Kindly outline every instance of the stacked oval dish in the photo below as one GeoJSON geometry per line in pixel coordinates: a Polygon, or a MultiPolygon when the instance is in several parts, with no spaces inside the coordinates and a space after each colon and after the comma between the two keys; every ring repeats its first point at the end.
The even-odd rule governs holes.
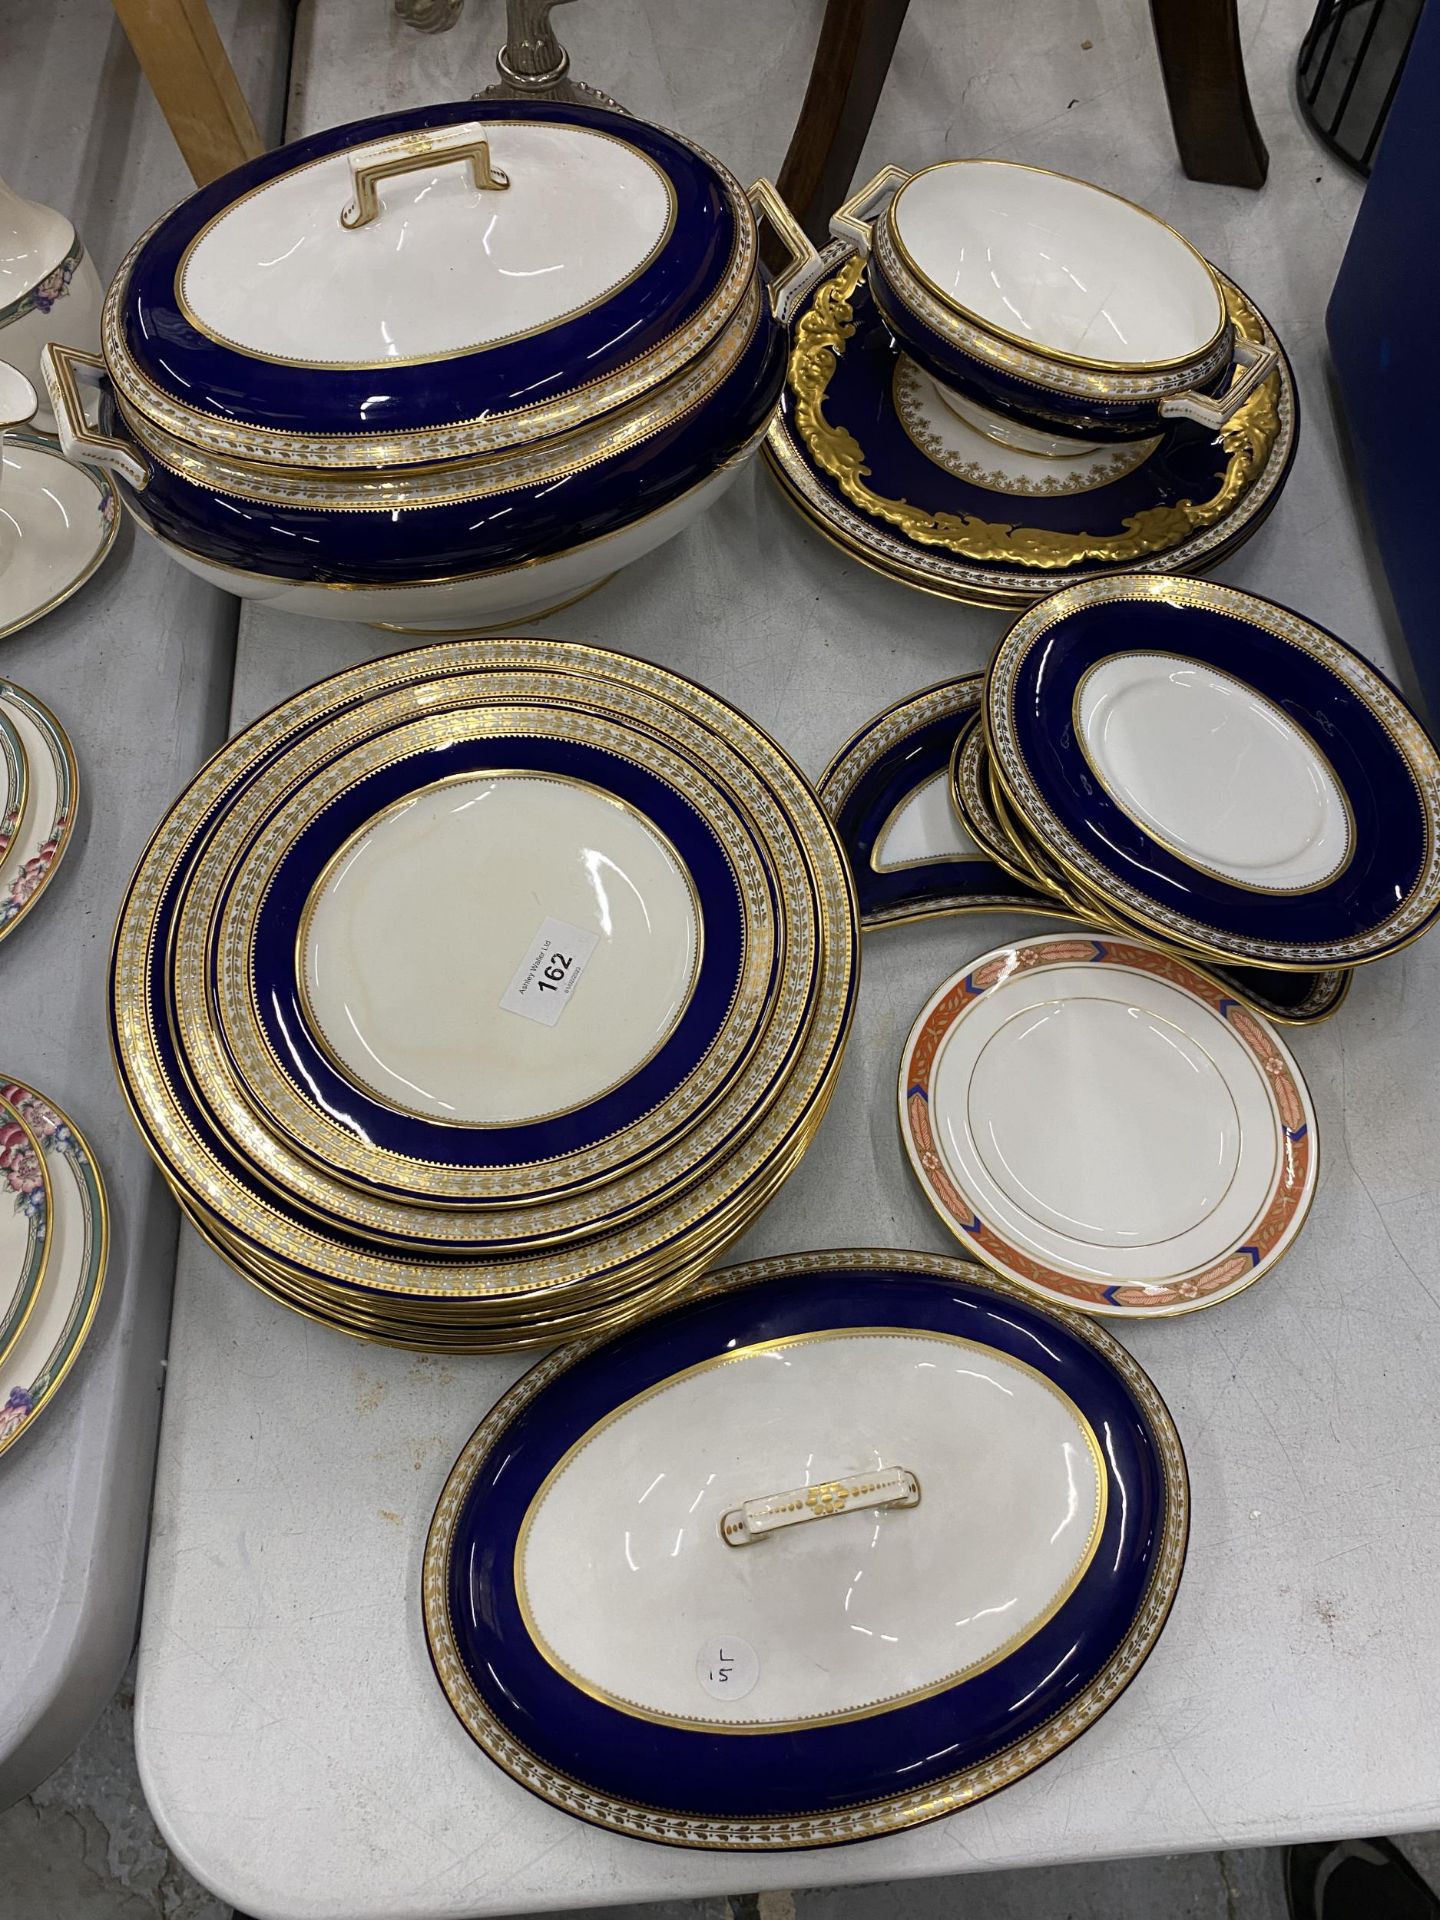
{"type": "Polygon", "coordinates": [[[718,162],[683,138],[616,112],[544,102],[462,102],[355,122],[265,154],[190,197],[137,243],[108,291],[101,359],[51,344],[44,369],[64,448],[111,469],[132,514],[185,566],[234,592],[306,614],[432,630],[468,629],[565,603],[678,531],[722,492],[763,436],[779,392],[785,353],[786,282],[815,254],[767,181],[745,191],[718,162]],[[770,283],[759,268],[759,213],[780,230],[795,264],[770,283]],[[104,433],[88,427],[79,383],[103,389],[104,433]]]}
{"type": "Polygon", "coordinates": [[[748,1224],[800,1159],[825,1110],[851,1018],[857,969],[857,924],[847,862],[807,781],[774,744],[725,702],[657,667],[570,643],[456,641],[356,668],[292,698],[220,750],[157,828],[123,903],[112,961],[113,1038],[122,1083],[142,1132],[193,1222],[231,1263],[273,1297],[335,1327],[402,1345],[488,1350],[547,1341],[620,1322],[678,1290],[748,1224]]]}
{"type": "Polygon", "coordinates": [[[1039,887],[1072,909],[1214,963],[1332,980],[1417,939],[1440,914],[1440,751],[1397,690],[1347,643],[1285,607],[1220,584],[1120,575],[1058,593],[1021,617],[1001,642],[986,676],[982,718],[956,741],[951,794],[960,815],[1039,887]]]}

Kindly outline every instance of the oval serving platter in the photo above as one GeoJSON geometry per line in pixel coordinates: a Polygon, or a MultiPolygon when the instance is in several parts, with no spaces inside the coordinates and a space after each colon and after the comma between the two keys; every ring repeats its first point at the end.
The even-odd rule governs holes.
{"type": "Polygon", "coordinates": [[[671,1845],[743,1851],[840,1844],[898,1831],[970,1804],[1027,1774],[1076,1738],[1119,1696],[1155,1645],[1178,1587],[1187,1536],[1188,1494],[1182,1447],[1162,1400],[1135,1361],[1092,1321],[1027,1300],[1010,1284],[946,1257],[871,1250],[817,1253],[749,1264],[713,1276],[680,1306],[622,1336],[583,1342],[548,1356],[501,1399],[466,1445],[444,1488],[425,1548],[423,1593],[426,1634],[438,1678],[462,1723],[488,1756],[539,1797],[598,1826],[671,1845]]]}
{"type": "Polygon", "coordinates": [[[596,649],[523,642],[462,642],[383,660],[329,680],[284,704],[219,753],[157,830],[121,911],[112,961],[113,1045],[131,1111],[165,1172],[211,1229],[250,1247],[252,1277],[281,1276],[300,1291],[367,1314],[444,1314],[473,1345],[508,1339],[522,1312],[527,1335],[545,1336],[535,1311],[547,1303],[546,1325],[573,1333],[579,1308],[662,1279],[693,1260],[695,1270],[744,1227],[751,1200],[763,1200],[772,1168],[783,1178],[799,1157],[825,1107],[852,1010],[857,936],[848,868],[807,783],[766,737],[694,684],[596,649]],[[369,1230],[378,1205],[356,1190],[346,1196],[343,1223],[335,1229],[265,1184],[243,1152],[214,1132],[175,1062],[167,971],[175,920],[203,849],[255,780],[268,780],[303,741],[325,757],[328,727],[340,738],[368,736],[384,719],[374,703],[393,701],[392,722],[451,703],[465,707],[477,691],[525,696],[539,675],[548,699],[567,676],[605,688],[607,709],[662,713],[661,733],[696,728],[708,762],[728,753],[743,774],[747,807],[786,823],[811,960],[785,972],[786,990],[802,1012],[776,1040],[750,1127],[717,1147],[697,1186],[618,1234],[601,1228],[580,1259],[574,1250],[484,1263],[379,1248],[369,1230]]]}

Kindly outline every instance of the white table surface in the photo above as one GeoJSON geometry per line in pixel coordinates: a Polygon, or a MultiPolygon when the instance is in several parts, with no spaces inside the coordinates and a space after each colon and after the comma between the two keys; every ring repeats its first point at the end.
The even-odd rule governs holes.
{"type": "MultiPolygon", "coordinates": [[[[103,1708],[128,1662],[138,1619],[174,1262],[175,1216],[117,1094],[106,1039],[103,980],[118,897],[160,808],[224,733],[236,621],[235,602],[176,570],[125,525],[103,570],[69,603],[0,644],[0,673],[50,703],[73,738],[82,789],[75,840],[46,897],[0,949],[0,1067],[63,1105],[92,1142],[108,1186],[114,1234],[104,1297],[84,1354],[50,1406],[0,1461],[0,1809],[30,1790],[65,1756],[103,1708]]],[[[192,184],[107,0],[61,0],[39,7],[8,0],[0,8],[0,173],[13,188],[69,212],[104,277],[116,266],[135,234],[192,184]]],[[[262,123],[279,126],[290,38],[287,0],[228,0],[216,13],[262,123]]]]}
{"type": "MultiPolygon", "coordinates": [[[[1438,1342],[1440,938],[1363,972],[1339,1018],[1294,1039],[1321,1117],[1322,1187],[1300,1245],[1264,1283],[1215,1312],[1121,1331],[1169,1400],[1188,1450],[1195,1497],[1191,1560],[1168,1631],[1141,1679],[1086,1738],[1036,1775],[972,1810],[907,1836],[805,1857],[681,1854],[590,1830],[526,1795],[470,1745],[431,1676],[419,1616],[419,1561],[433,1505],[456,1453],[517,1364],[394,1354],[315,1329],[257,1296],[187,1234],[181,1247],[139,1673],[137,1736],[145,1791],[168,1841],[200,1880],[263,1920],[471,1916],[1419,1827],[1440,1823],[1440,1515],[1433,1466],[1440,1434],[1433,1354],[1438,1342]]],[[[1342,472],[1324,370],[1322,314],[1359,191],[1296,122],[1290,78],[1307,0],[1248,7],[1247,57],[1273,166],[1263,194],[1198,187],[1179,176],[1141,0],[965,7],[915,0],[866,163],[988,151],[1055,165],[1145,198],[1235,274],[1278,324],[1297,367],[1306,415],[1296,472],[1270,523],[1222,576],[1299,606],[1390,664],[1362,533],[1342,472]]],[[[982,665],[1005,622],[886,584],[808,533],[757,471],[691,531],[545,628],[614,645],[697,675],[772,728],[813,772],[867,715],[925,683],[982,665]]],[[[832,1110],[809,1157],[738,1251],[752,1255],[831,1245],[951,1246],[901,1161],[893,1112],[897,1052],[918,1005],[949,969],[1026,925],[990,915],[881,931],[867,940],[858,1023],[832,1110]]],[[[597,0],[557,16],[579,72],[640,111],[691,130],[745,175],[777,166],[801,89],[820,5],[597,0]]],[[[407,40],[373,0],[315,0],[301,11],[292,132],[483,82],[494,6],[438,41],[407,40]]],[[[247,612],[241,626],[232,723],[237,727],[302,684],[394,645],[376,632],[247,612]]]]}

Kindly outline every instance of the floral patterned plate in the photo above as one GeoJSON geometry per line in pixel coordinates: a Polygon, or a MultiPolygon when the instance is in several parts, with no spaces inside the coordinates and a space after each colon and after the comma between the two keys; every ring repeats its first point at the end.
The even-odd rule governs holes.
{"type": "Polygon", "coordinates": [[[1318,1165],[1315,1114],[1300,1069],[1270,1025],[1216,980],[1171,954],[1129,939],[1079,930],[1028,939],[983,955],[941,985],[922,1009],[903,1050],[899,1088],[901,1137],[917,1177],[948,1227],[974,1255],[1044,1299],[1087,1311],[1136,1317],[1179,1314],[1214,1304],[1258,1280],[1295,1241],[1314,1197],[1318,1165]]]}
{"type": "Polygon", "coordinates": [[[11,722],[23,745],[28,766],[30,795],[23,824],[9,849],[0,858],[0,941],[4,940],[30,911],[62,860],[73,832],[78,794],[78,773],[72,747],[60,723],[43,704],[8,681],[0,680],[0,712],[11,722]]]}
{"type": "Polygon", "coordinates": [[[49,1175],[36,1137],[16,1108],[0,1097],[0,1364],[21,1334],[44,1281],[49,1250],[48,1224],[53,1209],[49,1175]]]}
{"type": "Polygon", "coordinates": [[[6,1451],[48,1403],[75,1362],[94,1319],[103,1284],[108,1252],[108,1210],[102,1178],[87,1142],[63,1112],[20,1083],[0,1083],[0,1103],[17,1115],[40,1148],[53,1199],[48,1267],[34,1307],[17,1340],[0,1362],[0,1455],[6,1451]]]}

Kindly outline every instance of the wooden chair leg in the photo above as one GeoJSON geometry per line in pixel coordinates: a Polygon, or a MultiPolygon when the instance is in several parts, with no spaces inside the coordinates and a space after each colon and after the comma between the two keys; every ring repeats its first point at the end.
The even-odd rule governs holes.
{"type": "Polygon", "coordinates": [[[1251,108],[1239,35],[1236,0],[1151,0],[1152,24],[1181,165],[1188,177],[1208,183],[1259,188],[1266,179],[1269,157],[1251,108]]]}
{"type": "Polygon", "coordinates": [[[204,185],[265,150],[205,0],[112,0],[115,11],[197,185],[204,185]]]}
{"type": "MultiPolygon", "coordinates": [[[[884,84],[909,0],[828,0],[804,102],[776,185],[803,229],[817,245],[828,239],[828,217],[847,195],[884,84]]],[[[772,258],[773,239],[767,235],[766,263],[777,266],[783,258],[783,248],[772,258]]]]}

